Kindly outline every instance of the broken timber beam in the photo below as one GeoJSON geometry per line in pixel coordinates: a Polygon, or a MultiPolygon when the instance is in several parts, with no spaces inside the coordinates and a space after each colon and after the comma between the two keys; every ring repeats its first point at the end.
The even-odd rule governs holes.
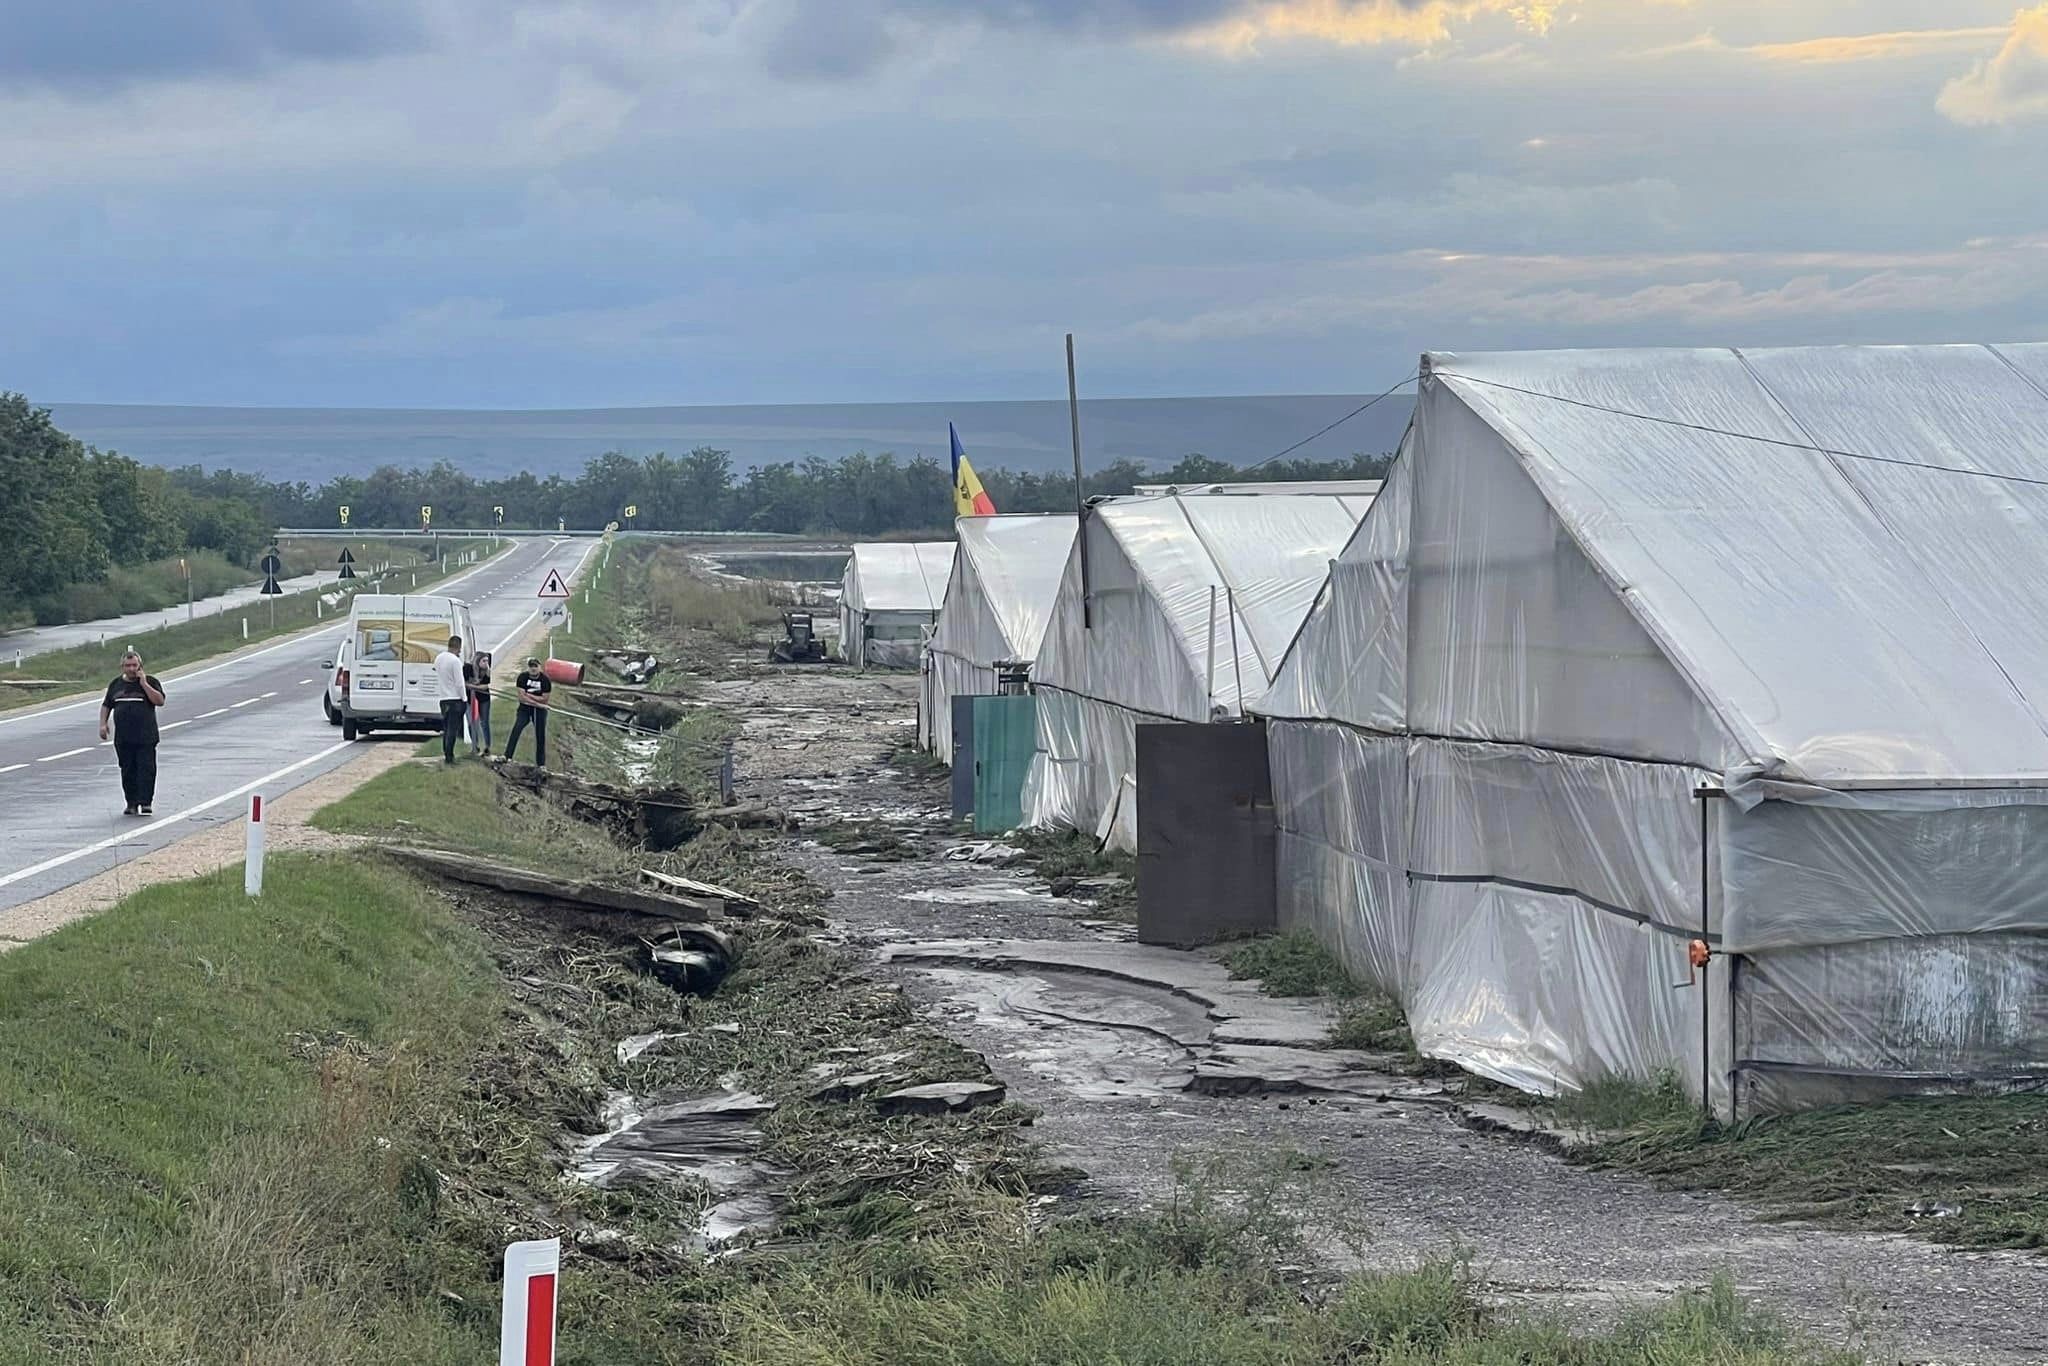
{"type": "Polygon", "coordinates": [[[383,852],[403,863],[457,882],[564,903],[585,910],[627,912],[671,921],[698,922],[720,915],[723,903],[712,897],[614,887],[585,880],[569,879],[448,851],[388,845],[383,852]]]}

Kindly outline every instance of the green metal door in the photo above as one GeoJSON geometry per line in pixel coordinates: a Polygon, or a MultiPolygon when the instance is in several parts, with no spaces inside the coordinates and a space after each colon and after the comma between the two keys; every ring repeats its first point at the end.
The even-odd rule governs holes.
{"type": "Polygon", "coordinates": [[[1035,698],[1028,696],[986,696],[973,700],[974,772],[974,826],[976,833],[1000,833],[1017,828],[1022,822],[1021,802],[1026,773],[1035,748],[1035,698]]]}

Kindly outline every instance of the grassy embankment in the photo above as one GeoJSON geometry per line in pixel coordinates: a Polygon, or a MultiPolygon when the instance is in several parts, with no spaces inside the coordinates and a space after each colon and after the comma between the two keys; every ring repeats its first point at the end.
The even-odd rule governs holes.
{"type": "MultiPolygon", "coordinates": [[[[1549,1101],[1474,1081],[1494,1099],[1511,1099],[1545,1110],[1556,1122],[1594,1138],[1571,1152],[1574,1161],[1638,1171],[1676,1189],[1722,1191],[1762,1205],[1768,1218],[1811,1221],[1833,1227],[1895,1232],[1966,1247],[2048,1248],[2048,1095],[1918,1098],[1765,1116],[1726,1126],[1706,1119],[1673,1074],[1651,1083],[1616,1078],[1549,1101]]],[[[1332,1043],[1393,1053],[1416,1067],[1446,1074],[1456,1070],[1416,1055],[1402,1012],[1392,1001],[1359,985],[1325,948],[1303,932],[1251,940],[1226,955],[1232,971],[1281,996],[1328,996],[1340,1012],[1332,1043]]]]}
{"type": "MultiPolygon", "coordinates": [[[[128,636],[109,636],[104,646],[97,643],[31,655],[18,668],[0,637],[0,711],[102,687],[118,671],[118,653],[131,644],[142,653],[151,672],[159,674],[267,639],[290,634],[346,614],[346,606],[329,608],[318,605],[322,597],[345,585],[341,583],[282,596],[128,636]]],[[[392,560],[393,568],[380,582],[360,568],[354,591],[412,591],[415,585],[421,589],[474,567],[451,559],[445,570],[437,563],[392,560]]],[[[487,548],[473,547],[488,558],[487,548]]],[[[316,553],[327,554],[324,544],[316,553]]]]}

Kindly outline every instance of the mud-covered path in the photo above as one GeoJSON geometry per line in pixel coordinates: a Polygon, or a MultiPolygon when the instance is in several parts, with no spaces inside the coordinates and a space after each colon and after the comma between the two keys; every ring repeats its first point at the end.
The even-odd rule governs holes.
{"type": "Polygon", "coordinates": [[[1161,988],[1011,965],[997,972],[952,954],[924,966],[889,958],[937,940],[1034,941],[1082,946],[1130,939],[1129,928],[1095,918],[1084,904],[1044,896],[1025,873],[941,857],[950,845],[942,785],[887,766],[889,749],[914,740],[915,677],[817,668],[773,672],[743,665],[713,690],[746,719],[736,761],[742,795],[788,807],[811,825],[880,820],[912,840],[914,856],[878,858],[792,838],[787,856],[835,894],[826,908],[835,936],[869,953],[963,1043],[984,1053],[1015,1097],[1043,1111],[1037,1134],[1058,1160],[1087,1171],[1091,1191],[1110,1200],[1151,1199],[1171,1191],[1174,1157],[1258,1148],[1314,1155],[1320,1198],[1332,1212],[1331,1255],[1394,1268],[1438,1254],[1469,1254],[1494,1296],[1589,1321],[1722,1275],[1824,1341],[1864,1346],[1874,1362],[2048,1363],[2048,1257],[1954,1251],[1906,1239],[1761,1222],[1746,1208],[1722,1197],[1665,1192],[1634,1178],[1570,1165],[1542,1146],[1466,1128],[1437,1097],[1377,1099],[1341,1094],[1209,1094],[1186,1087],[1207,1056],[1199,1005],[1161,988]]]}

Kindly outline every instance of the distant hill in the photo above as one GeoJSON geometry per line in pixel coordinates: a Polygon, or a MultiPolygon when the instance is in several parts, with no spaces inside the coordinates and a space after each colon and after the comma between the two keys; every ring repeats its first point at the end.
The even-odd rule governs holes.
{"type": "MultiPolygon", "coordinates": [[[[52,404],[56,424],[82,440],[151,464],[233,469],[277,480],[320,482],[348,467],[424,466],[443,459],[482,479],[520,472],[574,474],[589,457],[612,450],[638,455],[708,446],[729,450],[740,468],[817,456],[833,460],[860,451],[947,458],[946,423],[953,420],[977,465],[1047,472],[1070,464],[1068,408],[1063,400],[994,402],[723,406],[515,411],[245,408],[83,404],[52,404]]],[[[1238,464],[1261,460],[1345,415],[1364,398],[1326,395],[1087,400],[1082,403],[1083,449],[1091,469],[1121,457],[1165,464],[1195,453],[1238,464]]],[[[1301,459],[1334,459],[1393,451],[1408,420],[1413,400],[1398,394],[1294,453],[1301,459]]]]}

